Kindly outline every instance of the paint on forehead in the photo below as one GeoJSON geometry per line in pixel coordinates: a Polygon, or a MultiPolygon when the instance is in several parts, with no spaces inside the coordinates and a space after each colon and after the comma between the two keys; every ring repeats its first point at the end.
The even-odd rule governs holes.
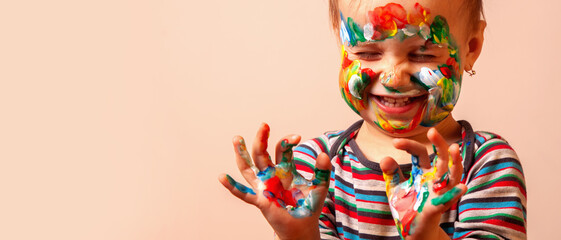
{"type": "Polygon", "coordinates": [[[350,17],[346,18],[340,13],[341,20],[340,29],[340,38],[345,45],[354,46],[359,42],[374,41],[381,41],[392,38],[397,38],[401,40],[414,36],[419,36],[426,40],[430,37],[430,29],[428,23],[430,12],[418,3],[415,4],[413,10],[408,13],[400,4],[390,3],[386,5],[377,7],[372,11],[368,11],[367,16],[368,21],[362,28],[350,17]]]}

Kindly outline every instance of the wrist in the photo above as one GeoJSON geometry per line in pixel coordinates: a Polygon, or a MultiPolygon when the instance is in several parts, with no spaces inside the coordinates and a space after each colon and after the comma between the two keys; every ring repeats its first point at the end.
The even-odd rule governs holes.
{"type": "Polygon", "coordinates": [[[277,240],[320,240],[320,237],[319,228],[314,228],[318,230],[314,231],[312,231],[301,234],[297,236],[291,236],[279,237],[279,236],[275,231],[274,235],[274,239],[277,240]]]}

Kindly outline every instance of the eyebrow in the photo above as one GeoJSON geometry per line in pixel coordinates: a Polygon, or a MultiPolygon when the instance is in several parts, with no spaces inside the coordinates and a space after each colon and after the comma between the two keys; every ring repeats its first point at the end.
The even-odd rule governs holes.
{"type": "Polygon", "coordinates": [[[356,45],[351,47],[370,47],[372,46],[379,47],[379,43],[377,42],[365,41],[367,42],[359,42],[357,41],[356,45]]]}

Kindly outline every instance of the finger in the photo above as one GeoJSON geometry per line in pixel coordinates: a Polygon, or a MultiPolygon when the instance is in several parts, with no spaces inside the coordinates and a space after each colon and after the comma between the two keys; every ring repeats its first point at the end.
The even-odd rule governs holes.
{"type": "Polygon", "coordinates": [[[329,158],[327,154],[322,152],[318,156],[316,160],[316,165],[314,171],[314,185],[321,185],[328,188],[331,175],[331,163],[329,158]]]}
{"type": "Polygon", "coordinates": [[[437,150],[437,160],[435,165],[436,169],[435,177],[438,179],[443,177],[446,172],[448,172],[448,167],[450,160],[448,149],[449,147],[446,141],[438,132],[435,128],[431,128],[427,133],[428,139],[433,143],[437,150]]]}
{"type": "Polygon", "coordinates": [[[252,146],[252,156],[256,166],[261,171],[265,170],[268,166],[273,166],[269,153],[267,151],[268,143],[268,139],[270,131],[270,127],[266,123],[262,123],[258,131],[254,142],[252,146]]]}
{"type": "Polygon", "coordinates": [[[219,176],[219,180],[224,187],[226,188],[235,196],[249,204],[256,205],[257,197],[254,190],[243,185],[235,181],[233,178],[226,174],[222,174],[219,176]]]}
{"type": "Polygon", "coordinates": [[[449,148],[449,152],[451,156],[452,161],[450,166],[450,183],[452,186],[457,184],[460,183],[463,173],[463,168],[462,159],[459,148],[458,144],[452,144],[449,148]]]}
{"type": "Polygon", "coordinates": [[[392,188],[399,184],[400,182],[405,181],[405,179],[401,170],[398,164],[393,158],[389,157],[384,157],[380,162],[380,168],[382,169],[384,178],[386,183],[386,189],[392,188]]]}
{"type": "Polygon", "coordinates": [[[281,164],[279,163],[285,162],[289,163],[292,162],[293,158],[293,153],[292,148],[297,145],[300,141],[301,137],[298,135],[288,135],[277,143],[276,148],[276,155],[275,160],[276,164],[281,164]]]}
{"type": "Polygon", "coordinates": [[[431,199],[431,203],[434,208],[435,213],[436,212],[443,212],[449,209],[453,204],[457,202],[462,195],[467,191],[467,187],[463,184],[458,184],[443,194],[431,199]]]}
{"type": "Polygon", "coordinates": [[[315,214],[319,215],[327,194],[331,172],[331,165],[330,160],[327,154],[322,152],[318,156],[316,161],[316,165],[313,183],[315,187],[308,194],[301,205],[296,208],[287,208],[289,214],[296,218],[301,218],[310,216],[315,214]]]}
{"type": "Polygon", "coordinates": [[[233,144],[235,149],[236,161],[239,170],[245,180],[253,186],[256,186],[257,182],[256,174],[258,170],[253,164],[248,152],[247,151],[244,139],[240,136],[235,136],[233,139],[233,144]]]}
{"type": "Polygon", "coordinates": [[[430,160],[426,149],[425,146],[420,143],[419,142],[407,139],[394,139],[393,142],[394,147],[401,150],[407,151],[409,154],[417,156],[419,161],[418,160],[419,166],[418,167],[426,169],[431,168],[430,160]]]}

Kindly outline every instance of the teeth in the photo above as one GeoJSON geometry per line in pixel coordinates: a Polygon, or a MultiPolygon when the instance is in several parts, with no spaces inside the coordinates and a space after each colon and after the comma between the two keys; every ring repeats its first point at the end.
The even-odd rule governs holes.
{"type": "Polygon", "coordinates": [[[399,98],[383,97],[382,96],[381,101],[385,106],[392,107],[401,107],[406,105],[410,103],[410,99],[409,97],[399,98]]]}

